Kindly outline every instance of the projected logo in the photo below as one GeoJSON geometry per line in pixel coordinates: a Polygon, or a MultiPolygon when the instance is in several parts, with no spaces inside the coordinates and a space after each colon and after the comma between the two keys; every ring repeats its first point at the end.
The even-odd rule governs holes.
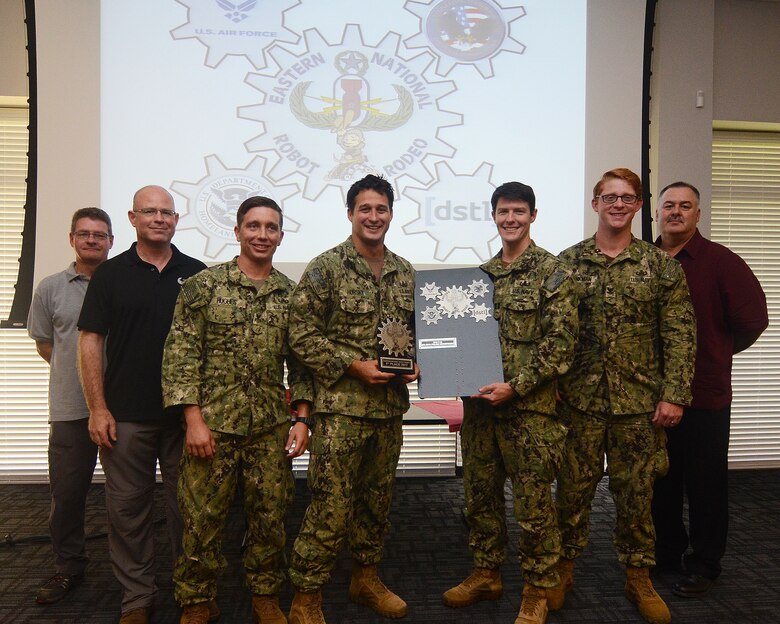
{"type": "Polygon", "coordinates": [[[425,3],[409,0],[404,5],[405,9],[420,18],[421,31],[404,42],[408,48],[427,48],[438,57],[436,73],[441,76],[446,76],[456,64],[469,64],[474,66],[485,79],[494,76],[492,59],[502,51],[522,54],[526,47],[510,35],[510,24],[525,15],[525,9],[521,6],[504,7],[498,0],[443,0],[425,3]]]}
{"type": "Polygon", "coordinates": [[[265,49],[275,40],[297,43],[299,36],[284,26],[284,13],[299,4],[300,0],[248,0],[241,2],[231,2],[227,0],[175,0],[188,8],[188,22],[171,31],[173,39],[196,39],[207,48],[206,65],[214,68],[228,55],[245,56],[258,69],[265,67],[265,49]]]}
{"type": "Polygon", "coordinates": [[[215,260],[226,247],[238,247],[234,232],[237,211],[241,203],[249,197],[260,195],[273,199],[282,207],[285,214],[284,231],[298,232],[300,224],[288,215],[283,201],[299,192],[299,187],[295,184],[277,185],[265,177],[267,159],[257,155],[245,169],[227,169],[215,154],[204,158],[208,174],[195,183],[175,181],[171,184],[171,189],[186,199],[188,213],[180,219],[177,230],[198,230],[206,239],[204,255],[215,260]]]}
{"type": "Polygon", "coordinates": [[[233,22],[238,23],[249,17],[249,12],[253,10],[257,4],[257,0],[249,0],[242,2],[230,2],[226,0],[215,0],[217,6],[226,11],[225,16],[233,22]]]}
{"type": "Polygon", "coordinates": [[[436,181],[426,188],[405,187],[402,194],[418,204],[418,218],[402,226],[405,234],[427,234],[434,242],[434,259],[444,262],[455,249],[469,249],[479,261],[485,261],[491,257],[490,242],[499,237],[491,215],[489,196],[474,197],[475,190],[481,193],[491,192],[496,187],[491,181],[492,165],[484,162],[473,174],[463,175],[454,173],[447,163],[439,162],[435,165],[436,181]],[[463,244],[464,240],[470,241],[468,245],[463,244]]]}
{"type": "Polygon", "coordinates": [[[375,46],[365,45],[359,25],[347,25],[340,43],[329,44],[315,28],[304,32],[305,50],[297,54],[283,46],[273,46],[267,51],[279,67],[274,73],[249,73],[245,81],[263,94],[263,103],[238,107],[238,117],[262,124],[262,133],[244,144],[250,152],[275,151],[281,159],[270,173],[276,180],[296,172],[306,175],[304,198],[315,199],[329,184],[339,187],[370,172],[381,173],[391,180],[406,174],[425,184],[433,178],[423,161],[428,155],[450,158],[456,150],[438,137],[442,128],[463,124],[461,115],[442,109],[440,101],[456,89],[451,81],[430,81],[423,75],[432,58],[422,53],[409,60],[399,57],[400,35],[390,32],[375,46]]]}

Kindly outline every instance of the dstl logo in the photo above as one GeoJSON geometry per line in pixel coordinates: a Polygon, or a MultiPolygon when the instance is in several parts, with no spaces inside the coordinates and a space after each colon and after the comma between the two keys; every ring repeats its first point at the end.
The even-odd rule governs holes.
{"type": "MultiPolygon", "coordinates": [[[[426,188],[405,187],[402,194],[418,204],[417,218],[404,225],[402,230],[407,234],[427,234],[434,242],[433,259],[444,262],[456,249],[473,252],[477,259],[484,262],[495,252],[491,250],[491,242],[498,240],[498,233],[492,220],[490,202],[485,200],[465,202],[463,198],[490,197],[496,186],[491,180],[492,165],[484,162],[472,173],[455,172],[445,161],[435,163],[436,181],[426,188]]],[[[467,254],[460,261],[471,262],[467,254]]]]}
{"type": "Polygon", "coordinates": [[[434,226],[441,222],[456,221],[488,222],[492,221],[491,212],[491,206],[489,201],[475,202],[470,202],[468,205],[464,204],[454,204],[451,200],[447,200],[441,203],[439,198],[429,196],[425,198],[424,211],[424,224],[430,226],[434,226]]]}

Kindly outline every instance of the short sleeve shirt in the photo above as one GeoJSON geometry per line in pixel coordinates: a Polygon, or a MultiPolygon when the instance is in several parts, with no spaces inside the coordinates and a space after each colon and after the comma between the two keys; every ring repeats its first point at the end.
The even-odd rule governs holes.
{"type": "MultiPolygon", "coordinates": [[[[90,281],[78,324],[78,329],[105,335],[107,365],[104,377],[104,390],[108,409],[117,421],[144,422],[162,419],[165,413],[162,400],[161,371],[163,348],[171,323],[176,300],[184,280],[205,268],[205,264],[180,252],[172,245],[173,255],[162,271],[138,257],[135,242],[130,249],[100,265],[90,281]]],[[[181,415],[181,408],[175,408],[172,415],[181,415]]]]}
{"type": "Polygon", "coordinates": [[[89,281],[87,277],[76,272],[74,261],[66,270],[44,278],[35,290],[27,322],[28,334],[33,340],[52,344],[49,384],[49,422],[79,420],[89,417],[89,413],[83,394],[78,374],[77,363],[78,330],[77,323],[89,281]]]}

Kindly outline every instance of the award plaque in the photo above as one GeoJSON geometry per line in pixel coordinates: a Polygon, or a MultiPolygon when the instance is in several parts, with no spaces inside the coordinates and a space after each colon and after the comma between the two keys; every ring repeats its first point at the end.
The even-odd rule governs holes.
{"type": "Polygon", "coordinates": [[[498,325],[494,315],[493,294],[494,285],[489,275],[477,268],[421,270],[416,272],[415,297],[416,331],[416,356],[421,371],[417,389],[421,398],[442,398],[475,395],[480,387],[504,380],[498,325]]]}
{"type": "Polygon", "coordinates": [[[380,371],[399,374],[409,374],[414,372],[415,366],[413,354],[414,338],[407,324],[395,318],[389,317],[380,326],[377,334],[378,340],[378,367],[380,371]]]}

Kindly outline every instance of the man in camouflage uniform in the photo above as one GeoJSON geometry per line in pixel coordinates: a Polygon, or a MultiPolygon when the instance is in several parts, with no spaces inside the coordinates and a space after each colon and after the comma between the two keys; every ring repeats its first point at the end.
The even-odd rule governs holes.
{"type": "Polygon", "coordinates": [[[491,199],[493,217],[502,241],[502,250],[482,267],[494,281],[495,316],[499,323],[505,382],[496,382],[478,389],[480,393],[464,400],[464,416],[461,432],[464,483],[471,547],[474,552],[474,572],[461,583],[443,594],[445,605],[462,608],[480,600],[500,598],[503,589],[499,567],[504,562],[507,537],[505,514],[504,484],[508,476],[513,486],[515,516],[522,530],[518,549],[525,583],[517,624],[544,624],[548,612],[546,589],[559,583],[556,567],[562,550],[551,491],[560,463],[566,432],[556,414],[556,378],[567,371],[574,355],[578,325],[576,284],[569,271],[556,257],[533,243],[530,228],[537,215],[533,188],[515,181],[497,187],[491,199]]]}
{"type": "Polygon", "coordinates": [[[165,406],[183,405],[186,422],[186,450],[183,454],[178,495],[184,523],[183,552],[174,571],[175,597],[184,608],[181,624],[205,623],[218,617],[215,601],[218,577],[227,564],[221,553],[220,536],[240,476],[242,481],[248,529],[244,560],[255,622],[274,624],[287,622],[278,605],[278,594],[285,577],[285,515],[295,489],[290,460],[304,452],[308,441],[308,414],[313,391],[307,372],[289,352],[287,339],[289,300],[295,284],[272,266],[272,258],[283,237],[281,209],[272,199],[251,196],[238,207],[236,233],[241,252],[235,260],[205,270],[185,282],[177,302],[172,327],[166,343],[162,375],[165,406]],[[283,378],[286,359],[291,400],[299,415],[292,429],[283,378]]]}
{"type": "Polygon", "coordinates": [[[647,621],[658,624],[671,622],[670,611],[654,589],[647,573],[655,563],[655,533],[650,512],[654,479],[667,470],[664,428],[678,425],[685,405],[690,403],[695,354],[695,318],[684,273],[678,263],[656,247],[631,236],[631,221],[642,205],[642,187],[639,178],[628,169],[616,169],[605,173],[594,189],[592,205],[599,218],[596,235],[564,251],[560,257],[572,265],[581,288],[579,341],[570,373],[561,380],[561,414],[569,428],[557,492],[556,503],[564,553],[559,565],[561,584],[549,594],[547,599],[561,604],[573,581],[574,560],[588,544],[590,504],[603,473],[605,454],[608,462],[609,484],[617,512],[614,540],[620,562],[627,566],[626,594],[647,621]]]}
{"type": "Polygon", "coordinates": [[[409,325],[413,322],[414,273],[410,264],[384,247],[384,239],[392,219],[393,189],[387,181],[371,174],[353,184],[347,195],[347,215],[352,224],[352,234],[346,241],[314,259],[307,268],[291,300],[290,343],[293,350],[314,375],[316,393],[308,481],[312,497],[292,552],[290,579],[297,590],[289,616],[290,624],[324,624],[320,588],[327,582],[337,555],[347,537],[354,562],[349,598],[387,617],[404,617],[407,604],[383,585],[375,569],[382,556],[384,538],[389,528],[388,516],[402,441],[402,416],[409,406],[407,383],[417,378],[417,372],[404,376],[380,371],[377,362],[379,324],[391,317],[409,325]]]}

